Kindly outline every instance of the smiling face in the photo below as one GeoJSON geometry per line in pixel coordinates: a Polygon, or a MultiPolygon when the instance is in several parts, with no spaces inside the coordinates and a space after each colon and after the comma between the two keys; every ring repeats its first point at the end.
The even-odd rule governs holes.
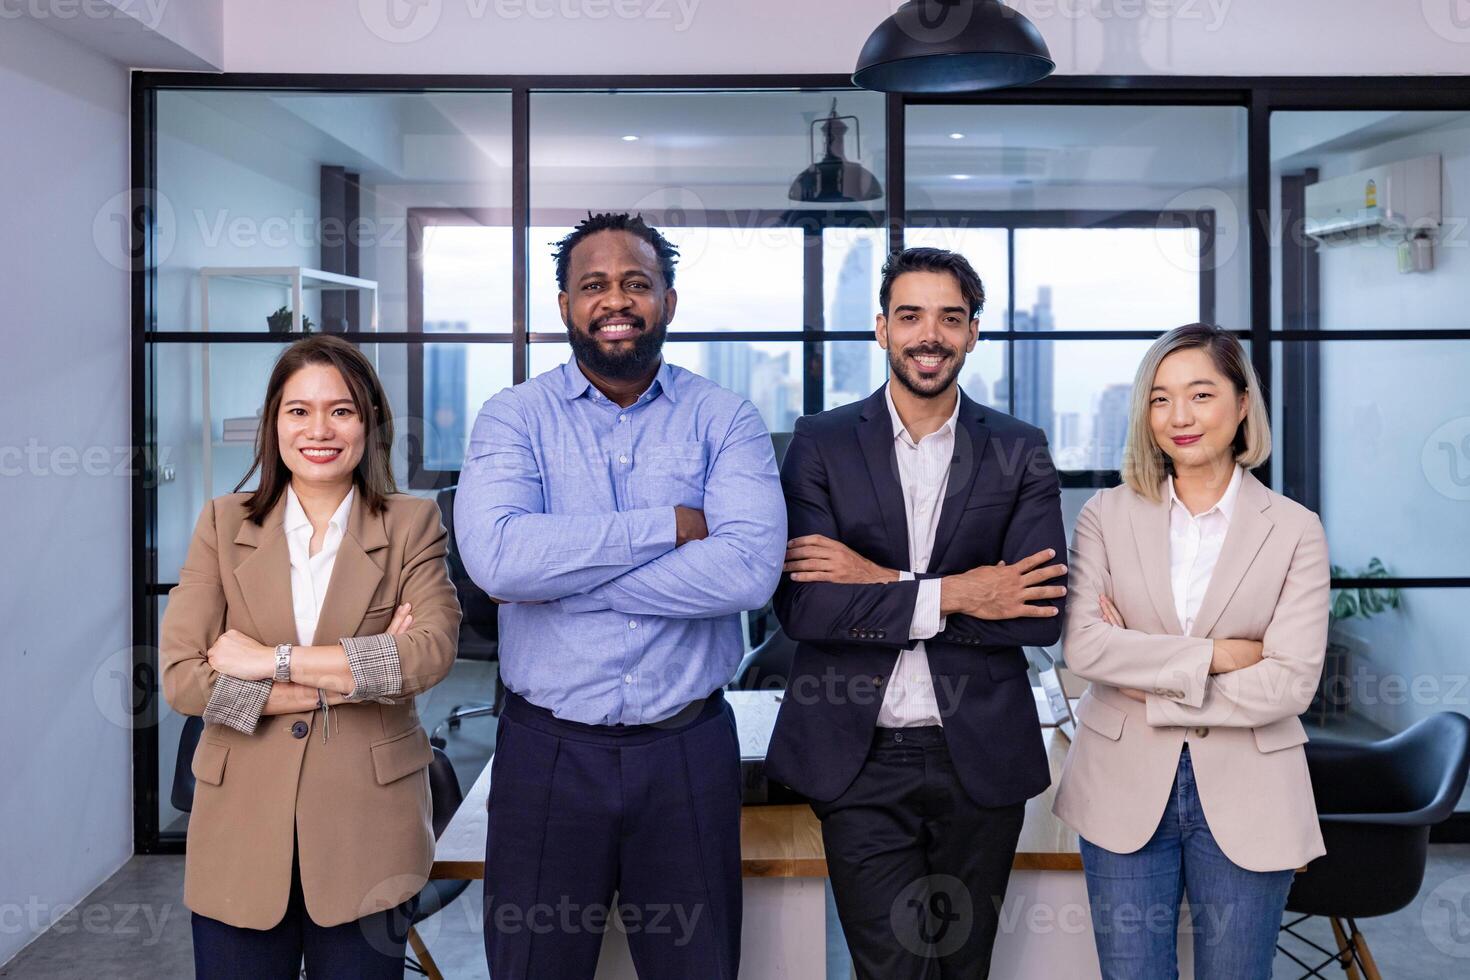
{"type": "Polygon", "coordinates": [[[580,364],[606,379],[632,381],[656,369],[668,324],[672,321],[677,300],[675,290],[666,287],[654,247],[636,235],[622,230],[606,230],[593,233],[575,245],[568,262],[567,291],[559,293],[559,305],[570,343],[580,364]]]}
{"type": "Polygon", "coordinates": [[[892,377],[918,397],[933,398],[947,391],[962,369],[967,352],[973,350],[978,334],[978,322],[972,318],[956,277],[946,272],[915,271],[904,273],[893,280],[887,315],[878,315],[876,332],[879,345],[887,351],[892,377]]]}
{"type": "Polygon", "coordinates": [[[1165,357],[1157,369],[1149,396],[1149,423],[1155,442],[1172,461],[1176,471],[1222,467],[1234,460],[1233,445],[1237,432],[1248,411],[1247,393],[1239,391],[1216,367],[1208,352],[1200,347],[1178,349],[1165,357]]]}
{"type": "Polygon", "coordinates": [[[279,453],[294,480],[325,488],[351,483],[354,471],[363,455],[366,443],[365,425],[354,403],[348,386],[338,369],[328,364],[307,364],[291,375],[283,386],[279,412],[276,420],[279,453]]]}

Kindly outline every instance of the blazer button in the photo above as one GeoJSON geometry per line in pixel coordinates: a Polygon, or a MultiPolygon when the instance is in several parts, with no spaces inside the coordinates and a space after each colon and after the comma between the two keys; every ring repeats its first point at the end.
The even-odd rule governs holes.
{"type": "Polygon", "coordinates": [[[1209,727],[1198,727],[1193,730],[1193,734],[1197,737],[1202,738],[1207,737],[1210,731],[1209,727]]]}
{"type": "Polygon", "coordinates": [[[884,681],[884,677],[880,676],[873,676],[873,682],[875,686],[881,686],[884,681]]]}
{"type": "Polygon", "coordinates": [[[308,726],[306,722],[298,720],[291,727],[291,732],[292,736],[298,739],[305,738],[308,733],[308,726]]]}

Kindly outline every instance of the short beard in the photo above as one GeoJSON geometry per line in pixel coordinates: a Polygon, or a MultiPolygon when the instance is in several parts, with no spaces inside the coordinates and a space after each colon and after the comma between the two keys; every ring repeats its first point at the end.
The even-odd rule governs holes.
{"type": "MultiPolygon", "coordinates": [[[[907,351],[895,351],[890,348],[888,355],[891,373],[907,391],[920,398],[931,399],[941,396],[955,381],[963,367],[965,358],[963,353],[958,351],[944,351],[949,354],[950,370],[937,379],[936,385],[932,390],[922,387],[918,380],[910,375],[906,359],[907,351]]],[[[931,353],[941,353],[938,351],[927,351],[931,353]]]]}
{"type": "Polygon", "coordinates": [[[630,348],[620,353],[610,354],[603,349],[593,335],[591,323],[585,331],[573,326],[567,327],[568,340],[578,362],[599,376],[614,381],[632,381],[644,376],[659,360],[667,329],[667,322],[663,321],[653,330],[642,329],[646,325],[640,316],[635,324],[639,329],[630,348]]]}

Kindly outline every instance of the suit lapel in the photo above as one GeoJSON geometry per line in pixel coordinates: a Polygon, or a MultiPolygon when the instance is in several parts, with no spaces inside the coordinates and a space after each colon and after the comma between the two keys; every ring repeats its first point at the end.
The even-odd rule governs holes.
{"type": "Polygon", "coordinates": [[[259,526],[247,519],[243,521],[234,539],[236,544],[251,550],[235,568],[234,573],[251,619],[261,635],[254,638],[265,644],[294,643],[297,639],[291,588],[289,552],[283,528],[286,499],[284,492],[259,526]]]}
{"type": "Polygon", "coordinates": [[[382,514],[374,515],[368,511],[360,491],[355,493],[348,520],[348,527],[342,538],[313,640],[314,645],[334,644],[343,636],[355,636],[383,576],[380,554],[375,560],[373,554],[387,548],[389,544],[382,514]]]}
{"type": "Polygon", "coordinates": [[[884,525],[890,554],[883,558],[898,568],[907,568],[909,561],[909,545],[906,510],[893,447],[895,436],[886,403],[885,388],[881,388],[865,402],[857,430],[857,436],[872,484],[876,503],[884,525]]]}
{"type": "Polygon", "coordinates": [[[983,408],[959,389],[960,406],[956,426],[954,451],[934,543],[927,572],[931,572],[938,567],[955,534],[962,513],[970,498],[989,440],[988,426],[983,423],[983,408]]]}
{"type": "Polygon", "coordinates": [[[1243,475],[1235,506],[1218,559],[1194,622],[1190,636],[1207,636],[1240,584],[1274,525],[1267,513],[1271,498],[1257,478],[1247,471],[1243,475]]]}
{"type": "Polygon", "coordinates": [[[1175,610],[1170,571],[1169,502],[1167,494],[1162,502],[1152,502],[1139,495],[1132,495],[1133,505],[1130,509],[1132,535],[1148,593],[1166,633],[1173,635],[1183,635],[1183,629],[1175,610]]]}

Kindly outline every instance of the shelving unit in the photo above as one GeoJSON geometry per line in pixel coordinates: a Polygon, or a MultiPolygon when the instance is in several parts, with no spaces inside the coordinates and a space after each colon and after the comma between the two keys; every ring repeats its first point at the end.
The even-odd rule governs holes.
{"type": "MultiPolygon", "coordinates": [[[[370,310],[367,331],[378,331],[379,316],[378,281],[299,266],[240,266],[236,267],[204,267],[199,269],[201,313],[201,332],[208,334],[211,325],[210,286],[216,280],[254,284],[284,291],[292,316],[291,332],[277,334],[286,341],[302,336],[303,301],[306,291],[348,290],[367,294],[370,298],[370,310]]],[[[206,499],[213,493],[213,452],[216,447],[254,445],[213,439],[210,373],[210,347],[206,340],[201,349],[202,447],[202,466],[206,499]]]]}

